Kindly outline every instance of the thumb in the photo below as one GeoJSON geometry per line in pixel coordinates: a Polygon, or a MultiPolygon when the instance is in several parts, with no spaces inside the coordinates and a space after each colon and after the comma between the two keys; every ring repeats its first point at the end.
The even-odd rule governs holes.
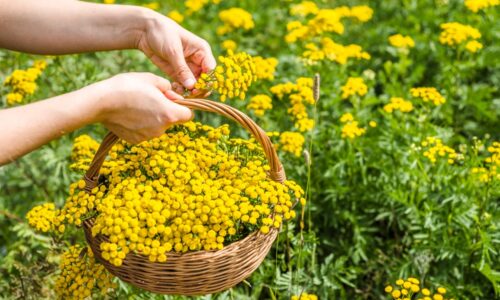
{"type": "Polygon", "coordinates": [[[174,76],[178,82],[182,83],[183,86],[188,89],[193,89],[196,82],[194,75],[187,64],[183,52],[182,45],[178,44],[173,50],[171,54],[170,62],[172,66],[174,72],[174,76]]]}
{"type": "Polygon", "coordinates": [[[167,105],[166,109],[168,110],[169,119],[169,123],[173,124],[177,124],[187,122],[191,120],[194,116],[192,110],[184,106],[178,104],[173,101],[167,100],[167,105]]]}

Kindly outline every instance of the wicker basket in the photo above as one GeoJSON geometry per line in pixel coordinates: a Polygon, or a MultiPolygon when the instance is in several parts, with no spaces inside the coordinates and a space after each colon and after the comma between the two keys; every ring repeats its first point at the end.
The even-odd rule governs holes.
{"type": "MultiPolygon", "coordinates": [[[[150,262],[147,257],[133,253],[128,254],[120,267],[116,267],[101,257],[100,242],[107,241],[107,237],[100,235],[93,237],[91,233],[94,219],[87,219],[83,223],[86,239],[93,251],[97,260],[102,264],[114,275],[126,282],[149,291],[162,294],[197,295],[213,293],[225,290],[234,286],[249,276],[255,271],[265,258],[278,234],[278,230],[273,227],[268,234],[263,234],[258,231],[254,232],[245,238],[229,245],[218,251],[199,251],[183,253],[169,252],[167,263],[150,262]]],[[[280,182],[285,181],[285,174],[271,141],[262,129],[246,115],[228,105],[203,99],[187,99],[177,101],[178,104],[194,109],[213,112],[234,120],[249,131],[262,146],[270,166],[269,177],[273,180],[280,182]]],[[[110,149],[119,140],[116,135],[109,133],[104,139],[93,160],[84,178],[88,192],[96,186],[99,178],[99,171],[110,149]]]]}

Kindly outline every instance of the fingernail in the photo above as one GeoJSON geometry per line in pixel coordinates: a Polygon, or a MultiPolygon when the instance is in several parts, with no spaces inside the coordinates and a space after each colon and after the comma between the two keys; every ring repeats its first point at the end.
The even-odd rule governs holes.
{"type": "Polygon", "coordinates": [[[195,79],[191,78],[188,79],[183,82],[184,87],[189,88],[187,89],[192,89],[194,86],[196,82],[195,79]]]}

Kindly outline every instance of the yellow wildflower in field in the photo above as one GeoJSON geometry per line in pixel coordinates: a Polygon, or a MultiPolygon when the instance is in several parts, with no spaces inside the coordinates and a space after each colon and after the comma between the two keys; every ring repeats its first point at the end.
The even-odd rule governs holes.
{"type": "Polygon", "coordinates": [[[341,130],[341,137],[351,139],[351,140],[355,138],[363,135],[366,133],[366,129],[358,126],[359,123],[356,121],[350,121],[343,125],[343,126],[341,130]]]}
{"type": "Polygon", "coordinates": [[[492,145],[487,148],[487,150],[491,155],[483,160],[484,167],[475,167],[471,169],[472,174],[478,175],[481,182],[489,182],[493,180],[500,180],[500,142],[494,141],[492,145]]]}
{"type": "Polygon", "coordinates": [[[237,47],[237,43],[233,40],[227,39],[229,40],[224,40],[221,44],[222,48],[226,50],[230,50],[234,52],[235,51],[237,47]]]}
{"type": "Polygon", "coordinates": [[[274,74],[279,61],[275,58],[271,57],[272,58],[264,58],[260,56],[256,56],[252,58],[255,64],[256,73],[257,79],[274,80],[274,74]]]}
{"type": "Polygon", "coordinates": [[[184,20],[184,16],[177,10],[171,10],[167,15],[169,18],[173,20],[177,23],[182,23],[184,20]]]}
{"type": "Polygon", "coordinates": [[[368,89],[368,88],[364,82],[363,78],[359,77],[349,77],[345,85],[341,87],[342,93],[341,97],[343,98],[341,99],[347,99],[352,96],[355,95],[363,96],[367,93],[368,89]]]}
{"type": "Polygon", "coordinates": [[[374,11],[368,6],[355,6],[350,8],[345,6],[334,8],[317,9],[317,6],[313,3],[308,1],[292,6],[290,11],[292,15],[299,15],[303,16],[314,15],[311,19],[307,20],[303,23],[300,21],[292,21],[287,24],[287,30],[288,32],[284,39],[288,43],[293,43],[299,40],[305,40],[316,36],[320,36],[326,33],[332,33],[343,34],[345,28],[342,22],[342,18],[354,18],[361,22],[365,22],[371,19],[374,11]]]}
{"type": "Polygon", "coordinates": [[[341,22],[342,17],[344,17],[342,10],[337,8],[338,9],[320,9],[316,15],[312,19],[308,21],[307,25],[308,29],[308,36],[316,36],[320,35],[324,33],[333,33],[342,34],[344,31],[344,26],[341,22]]]}
{"type": "Polygon", "coordinates": [[[314,15],[318,13],[319,9],[315,2],[311,1],[304,1],[302,2],[291,6],[290,13],[293,16],[298,15],[302,16],[306,16],[310,14],[314,15]]]}
{"type": "Polygon", "coordinates": [[[400,299],[398,300],[409,299],[436,300],[445,300],[443,295],[446,294],[446,289],[442,287],[438,287],[436,293],[430,297],[432,292],[428,289],[420,286],[420,280],[411,277],[407,279],[399,279],[395,282],[397,286],[387,285],[383,290],[394,299],[400,299]]]}
{"type": "Polygon", "coordinates": [[[249,104],[247,105],[247,109],[252,110],[256,116],[263,116],[265,112],[265,111],[269,110],[273,108],[272,103],[272,99],[268,96],[264,94],[258,94],[260,95],[253,96],[250,100],[249,104]]]}
{"type": "Polygon", "coordinates": [[[293,295],[290,300],[318,300],[318,299],[317,295],[313,294],[309,294],[304,292],[298,295],[293,295]]]}
{"type": "Polygon", "coordinates": [[[71,159],[73,163],[70,166],[71,169],[76,170],[81,170],[85,171],[88,167],[88,166],[96,152],[100,144],[88,135],[81,135],[76,137],[73,144],[71,155],[71,159]]]}
{"type": "Polygon", "coordinates": [[[55,207],[54,203],[46,203],[34,207],[27,213],[26,217],[30,226],[39,231],[44,232],[56,232],[64,233],[65,227],[62,223],[64,220],[64,216],[60,214],[60,211],[55,207]]]}
{"type": "Polygon", "coordinates": [[[361,6],[354,6],[350,8],[350,12],[349,17],[355,18],[359,21],[361,22],[365,22],[369,21],[372,17],[373,15],[373,11],[369,6],[363,5],[359,5],[361,6]]]}
{"type": "Polygon", "coordinates": [[[438,92],[436,88],[432,87],[418,87],[416,88],[411,88],[410,93],[413,97],[421,99],[425,102],[431,102],[436,106],[444,104],[447,100],[438,92]]]}
{"type": "Polygon", "coordinates": [[[316,61],[327,59],[331,61],[334,61],[340,64],[346,64],[348,60],[352,58],[357,59],[363,59],[368,60],[371,58],[370,54],[364,51],[361,46],[354,44],[349,45],[345,46],[340,44],[335,43],[333,40],[327,37],[321,38],[321,47],[313,43],[309,43],[304,47],[307,49],[303,52],[302,56],[306,59],[308,63],[313,63],[316,61]]]}
{"type": "Polygon", "coordinates": [[[285,41],[288,43],[293,43],[297,41],[298,40],[303,40],[307,38],[309,34],[309,30],[308,26],[304,25],[299,21],[292,21],[287,24],[287,29],[288,33],[285,37],[285,41]]]}
{"type": "Polygon", "coordinates": [[[210,3],[217,4],[219,4],[221,0],[186,0],[184,3],[184,4],[187,9],[187,14],[190,15],[201,10],[204,6],[210,3]]]}
{"type": "Polygon", "coordinates": [[[271,87],[270,91],[280,99],[286,96],[290,99],[291,107],[287,111],[292,117],[294,120],[294,126],[301,132],[310,131],[314,126],[314,121],[308,115],[306,104],[313,105],[315,102],[312,88],[313,86],[313,79],[301,77],[296,80],[296,83],[288,82],[271,87]]]}
{"type": "Polygon", "coordinates": [[[22,102],[24,98],[23,94],[22,94],[18,92],[10,92],[12,93],[8,93],[6,97],[7,103],[8,105],[12,105],[20,103],[22,103],[22,102]]]}
{"type": "Polygon", "coordinates": [[[473,40],[468,42],[467,42],[465,46],[466,50],[472,53],[476,53],[478,51],[483,48],[483,44],[477,41],[473,40]]]}
{"type": "Polygon", "coordinates": [[[217,29],[217,34],[222,35],[232,32],[240,28],[246,31],[251,30],[255,26],[252,15],[244,9],[238,8],[231,8],[226,10],[222,10],[219,14],[219,19],[225,24],[217,29]]]}
{"type": "Polygon", "coordinates": [[[432,163],[436,163],[438,158],[446,159],[449,164],[453,164],[457,159],[457,155],[456,151],[452,148],[443,144],[442,140],[438,138],[433,137],[429,137],[425,139],[427,140],[422,141],[421,146],[426,150],[423,152],[423,156],[429,159],[432,163]]]}
{"type": "Polygon", "coordinates": [[[396,34],[394,35],[393,35],[388,38],[391,45],[397,48],[413,48],[415,45],[414,40],[409,36],[404,36],[400,34],[396,34]]]}
{"type": "MultiPolygon", "coordinates": [[[[359,127],[358,122],[356,121],[351,113],[344,113],[340,118],[340,122],[344,124],[341,130],[341,134],[342,138],[346,138],[353,139],[360,136],[364,135],[366,133],[366,129],[364,128],[359,127]]],[[[371,121],[369,125],[372,127],[376,127],[377,125],[375,121],[371,121]]]]}
{"type": "MultiPolygon", "coordinates": [[[[103,182],[92,190],[90,195],[84,192],[85,181],[81,180],[71,184],[69,197],[62,211],[69,223],[78,225],[89,215],[97,215],[92,231],[92,235],[103,234],[110,240],[100,245],[103,258],[116,266],[120,266],[128,253],[133,252],[147,256],[151,262],[165,262],[169,251],[182,252],[200,250],[212,250],[221,249],[230,242],[240,239],[243,233],[256,230],[266,233],[272,228],[279,228],[284,220],[293,219],[297,214],[291,209],[294,202],[302,198],[303,190],[291,180],[282,184],[269,179],[266,173],[269,169],[261,148],[254,140],[234,139],[229,138],[229,125],[215,128],[197,123],[188,122],[157,138],[135,145],[120,141],[121,148],[113,148],[109,155],[111,164],[103,182]]],[[[292,151],[292,147],[299,148],[297,137],[289,138],[284,135],[283,151],[292,151]]]]}
{"type": "Polygon", "coordinates": [[[160,7],[160,3],[158,2],[151,2],[149,3],[144,4],[141,6],[148,8],[152,10],[158,10],[160,7]]]}
{"type": "Polygon", "coordinates": [[[55,290],[59,299],[90,299],[94,293],[104,296],[117,286],[112,281],[114,277],[105,269],[103,265],[97,263],[90,247],[83,248],[77,245],[71,247],[62,255],[59,267],[60,273],[55,284],[55,290]],[[82,249],[84,255],[82,256],[82,249]]]}
{"type": "Polygon", "coordinates": [[[284,151],[287,152],[291,153],[298,157],[301,155],[303,147],[305,140],[304,136],[300,133],[296,132],[282,132],[280,136],[280,141],[279,148],[284,151]]]}
{"type": "Polygon", "coordinates": [[[465,6],[470,10],[475,13],[476,13],[480,10],[482,10],[499,5],[500,5],[500,0],[465,0],[465,6]]]}
{"type": "Polygon", "coordinates": [[[350,113],[345,113],[340,117],[340,121],[341,123],[345,123],[349,122],[354,121],[354,118],[352,114],[350,113]]]}
{"type": "Polygon", "coordinates": [[[231,99],[237,97],[243,100],[250,85],[257,80],[257,73],[262,77],[263,72],[257,72],[256,69],[254,59],[245,52],[235,53],[229,49],[226,56],[218,56],[219,64],[214,71],[207,74],[203,72],[194,87],[201,90],[212,90],[216,91],[220,94],[220,98],[223,103],[227,98],[231,99]]]}
{"type": "Polygon", "coordinates": [[[11,92],[8,93],[6,97],[7,103],[10,106],[21,103],[24,99],[25,96],[34,94],[38,86],[37,87],[36,81],[42,73],[42,71],[46,68],[47,64],[46,61],[41,60],[37,60],[33,62],[33,66],[25,70],[15,70],[11,75],[7,76],[3,84],[11,88],[11,92]]]}
{"type": "Polygon", "coordinates": [[[404,99],[400,97],[393,97],[390,99],[390,103],[386,104],[383,108],[385,112],[391,113],[396,110],[398,110],[402,112],[409,112],[413,110],[413,105],[411,102],[404,99]]]}
{"type": "Polygon", "coordinates": [[[442,31],[439,38],[440,43],[444,45],[452,46],[456,46],[470,40],[475,40],[481,38],[481,33],[476,29],[468,25],[466,25],[456,22],[441,24],[442,31]]]}
{"type": "Polygon", "coordinates": [[[115,2],[115,0],[103,0],[103,3],[106,4],[114,4],[115,2]]]}

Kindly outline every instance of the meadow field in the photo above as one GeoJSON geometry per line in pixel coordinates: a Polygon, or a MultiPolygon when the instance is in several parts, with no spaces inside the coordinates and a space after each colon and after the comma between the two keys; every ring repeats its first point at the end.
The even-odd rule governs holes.
{"type": "MultiPolygon", "coordinates": [[[[175,1],[104,0],[104,5],[125,4],[144,6],[162,13],[208,41],[222,69],[201,77],[196,87],[213,90],[208,99],[227,104],[247,114],[269,134],[289,178],[297,183],[296,195],[304,198],[301,204],[280,208],[279,236],[261,266],[247,280],[221,293],[196,297],[160,295],[141,290],[114,277],[99,265],[78,263],[78,252],[86,244],[79,218],[71,219],[60,215],[76,213],[66,208],[88,198],[77,197],[82,177],[107,129],[98,123],[72,132],[5,166],[0,167],[0,299],[270,299],[319,300],[334,299],[500,299],[500,68],[500,13],[498,0],[276,1],[195,0],[175,1]],[[253,67],[252,85],[242,81],[234,86],[223,76],[247,76],[239,73],[247,62],[253,67]],[[236,75],[227,75],[229,68],[237,70],[236,75]]],[[[0,110],[66,93],[120,73],[141,71],[165,75],[137,50],[103,52],[58,56],[36,56],[0,49],[0,110]]],[[[238,124],[211,113],[197,112],[193,121],[207,125],[204,131],[234,138],[230,143],[256,149],[249,136],[238,124]]],[[[274,223],[265,219],[255,221],[264,235],[274,223]]],[[[179,244],[170,251],[183,252],[198,248],[179,244]]],[[[175,143],[166,139],[163,148],[175,143]]],[[[80,213],[83,220],[91,210],[80,213]]],[[[159,254],[151,259],[162,261],[159,254]]]]}

